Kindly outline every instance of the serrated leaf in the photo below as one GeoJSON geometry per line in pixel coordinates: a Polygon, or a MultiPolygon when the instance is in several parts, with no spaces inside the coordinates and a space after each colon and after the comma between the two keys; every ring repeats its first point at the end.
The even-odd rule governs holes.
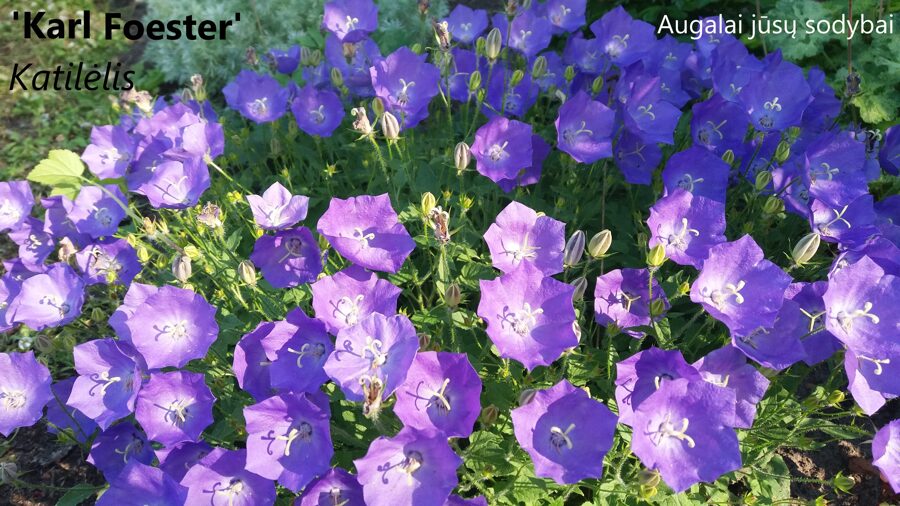
{"type": "Polygon", "coordinates": [[[27,179],[34,182],[54,187],[60,187],[81,188],[81,176],[84,171],[84,165],[77,154],[68,150],[51,150],[47,158],[43,160],[28,174],[27,179]]]}

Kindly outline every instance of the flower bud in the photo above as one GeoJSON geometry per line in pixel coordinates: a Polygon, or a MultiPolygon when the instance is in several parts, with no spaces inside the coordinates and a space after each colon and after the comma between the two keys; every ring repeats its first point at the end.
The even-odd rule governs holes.
{"type": "Polygon", "coordinates": [[[547,60],[545,56],[541,55],[536,58],[532,66],[532,79],[539,79],[546,75],[548,67],[547,60]]]}
{"type": "Polygon", "coordinates": [[[16,463],[12,462],[2,462],[0,465],[0,483],[5,484],[11,484],[18,480],[18,468],[16,463]]]}
{"type": "Polygon", "coordinates": [[[184,254],[179,254],[174,257],[172,265],[172,272],[175,278],[182,283],[185,283],[190,277],[192,272],[191,261],[190,257],[184,254]]]}
{"type": "Polygon", "coordinates": [[[840,390],[833,390],[828,396],[826,400],[829,405],[836,406],[843,402],[847,398],[844,392],[840,390]]]}
{"type": "Polygon", "coordinates": [[[416,54],[421,54],[423,50],[422,45],[418,43],[416,43],[412,45],[411,44],[410,49],[411,51],[416,54]]]}
{"type": "Polygon", "coordinates": [[[583,276],[576,278],[571,284],[575,287],[572,298],[574,303],[574,301],[580,301],[583,297],[587,287],[587,279],[583,276]]]}
{"type": "Polygon", "coordinates": [[[660,481],[660,475],[658,471],[654,470],[647,470],[645,469],[638,472],[638,484],[649,487],[655,487],[659,485],[660,481]]]}
{"type": "Polygon", "coordinates": [[[398,120],[392,113],[386,111],[381,118],[382,131],[386,139],[390,141],[395,141],[399,139],[400,127],[398,120]]]}
{"type": "Polygon", "coordinates": [[[791,146],[787,141],[781,140],[778,145],[775,152],[775,160],[779,163],[783,163],[790,156],[791,150],[791,146]]]}
{"type": "Polygon", "coordinates": [[[428,216],[432,209],[434,209],[436,205],[436,198],[431,192],[427,192],[422,195],[421,202],[421,210],[424,216],[428,216]]]}
{"type": "Polygon", "coordinates": [[[757,173],[755,180],[755,188],[757,191],[761,191],[765,189],[769,184],[772,180],[772,175],[770,171],[761,171],[757,173]]]}
{"type": "Polygon", "coordinates": [[[67,237],[65,237],[60,240],[59,244],[58,257],[61,262],[68,262],[70,257],[76,253],[77,249],[70,239],[67,237]]]}
{"type": "Polygon", "coordinates": [[[658,267],[662,265],[666,260],[666,254],[664,246],[661,244],[657,244],[648,252],[647,259],[647,264],[652,267],[658,267]]]}
{"type": "Polygon", "coordinates": [[[770,195],[766,201],[763,206],[763,211],[768,214],[772,215],[780,213],[784,210],[784,204],[782,200],[776,196],[770,195]]]}
{"type": "Polygon", "coordinates": [[[595,95],[599,94],[602,89],[604,84],[604,80],[602,75],[599,75],[593,80],[591,89],[594,96],[595,95]]]}
{"type": "Polygon", "coordinates": [[[470,147],[464,142],[459,142],[454,149],[454,162],[458,175],[465,171],[470,163],[471,157],[470,147]]]}
{"type": "Polygon", "coordinates": [[[201,258],[202,254],[196,246],[192,245],[188,245],[183,248],[183,252],[192,260],[196,260],[201,258]]]}
{"type": "Polygon", "coordinates": [[[803,237],[794,247],[791,253],[792,259],[797,266],[800,266],[806,263],[813,258],[819,247],[820,243],[820,237],[818,233],[812,232],[803,237]]]}
{"type": "Polygon", "coordinates": [[[584,252],[585,246],[585,233],[581,230],[577,230],[569,239],[565,245],[564,254],[564,266],[573,266],[580,262],[584,252]]]}
{"type": "Polygon", "coordinates": [[[257,276],[254,264],[249,260],[244,260],[239,264],[238,269],[238,273],[241,281],[250,286],[255,286],[257,282],[257,276]]]}
{"type": "Polygon", "coordinates": [[[655,317],[661,315],[665,312],[665,300],[661,299],[655,299],[651,302],[649,306],[650,314],[655,317]]]}
{"type": "Polygon", "coordinates": [[[91,310],[90,319],[96,322],[103,322],[107,320],[107,316],[100,307],[96,307],[91,310]]]}
{"type": "Polygon", "coordinates": [[[722,159],[726,164],[731,165],[734,163],[735,157],[733,150],[729,149],[723,153],[722,158],[722,159]]]}
{"type": "Polygon", "coordinates": [[[605,229],[594,235],[590,240],[588,244],[588,253],[594,258],[601,258],[607,253],[611,246],[612,240],[611,230],[605,229]]]}
{"type": "Polygon", "coordinates": [[[485,55],[486,47],[486,38],[483,36],[476,38],[475,44],[476,56],[481,56],[485,55]]]}
{"type": "Polygon", "coordinates": [[[33,344],[34,348],[43,353],[48,353],[52,350],[53,344],[52,338],[44,334],[40,334],[34,337],[33,344]]]}
{"type": "Polygon", "coordinates": [[[468,89],[469,93],[473,93],[480,89],[482,81],[482,76],[479,70],[474,70],[470,75],[468,85],[468,89]]]}
{"type": "Polygon", "coordinates": [[[145,264],[149,261],[150,257],[149,250],[144,246],[142,245],[137,248],[137,255],[138,259],[141,264],[145,264]]]}
{"type": "Polygon", "coordinates": [[[461,291],[459,285],[456,283],[451,283],[445,291],[444,297],[444,301],[446,305],[452,309],[458,307],[461,302],[461,291]]]}
{"type": "Polygon", "coordinates": [[[156,232],[156,225],[154,221],[150,218],[144,217],[142,221],[142,227],[146,235],[150,236],[154,236],[156,232]]]}
{"type": "Polygon", "coordinates": [[[376,118],[380,118],[384,114],[385,110],[384,104],[381,98],[375,97],[372,101],[371,106],[376,118]]]}
{"type": "Polygon", "coordinates": [[[330,71],[330,78],[332,83],[335,88],[342,88],[343,84],[343,76],[339,68],[333,66],[330,71]]]}
{"type": "Polygon", "coordinates": [[[430,334],[420,333],[417,336],[419,343],[419,351],[427,351],[432,341],[432,338],[430,334]]]}
{"type": "Polygon", "coordinates": [[[482,409],[480,416],[481,423],[486,427],[493,425],[498,420],[499,416],[499,408],[492,404],[491,404],[482,409]]]}
{"type": "Polygon", "coordinates": [[[518,86],[524,78],[524,73],[521,69],[516,69],[513,73],[510,79],[509,87],[513,87],[518,86]]]}
{"type": "Polygon", "coordinates": [[[502,35],[500,31],[497,27],[493,27],[488,34],[485,41],[485,55],[489,60],[494,61],[498,58],[502,45],[502,35]]]}
{"type": "Polygon", "coordinates": [[[575,70],[574,66],[570,65],[568,66],[567,66],[564,72],[564,76],[567,83],[571,83],[575,76],[575,70]]]}
{"type": "Polygon", "coordinates": [[[691,285],[687,282],[685,281],[680,284],[678,288],[678,294],[682,296],[684,296],[690,293],[690,291],[691,285]]]}
{"type": "Polygon", "coordinates": [[[537,392],[535,389],[524,389],[519,395],[518,402],[520,407],[529,404],[534,398],[537,392]]]}

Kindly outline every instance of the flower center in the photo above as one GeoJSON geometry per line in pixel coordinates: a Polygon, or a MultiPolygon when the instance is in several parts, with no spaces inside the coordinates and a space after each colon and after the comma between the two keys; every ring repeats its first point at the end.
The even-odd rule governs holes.
{"type": "Polygon", "coordinates": [[[101,159],[104,164],[114,164],[124,157],[122,155],[115,147],[110,147],[110,148],[101,153],[100,156],[101,159]]]}
{"type": "Polygon", "coordinates": [[[718,310],[722,311],[725,304],[733,296],[735,304],[742,304],[745,300],[740,291],[745,288],[746,284],[744,280],[739,280],[737,284],[730,283],[726,283],[723,288],[713,290],[710,292],[706,286],[701,292],[701,295],[708,298],[711,302],[718,310]]]}
{"type": "Polygon", "coordinates": [[[352,17],[349,15],[346,16],[345,30],[348,32],[354,30],[356,26],[359,22],[359,19],[355,17],[352,17]]]}
{"type": "Polygon", "coordinates": [[[619,293],[619,301],[627,312],[630,312],[633,303],[640,299],[642,297],[639,295],[633,295],[624,291],[619,293]]]}
{"type": "Polygon", "coordinates": [[[664,437],[671,437],[687,443],[688,448],[695,448],[695,443],[694,439],[686,434],[689,424],[688,418],[682,418],[680,429],[676,429],[671,420],[671,415],[667,414],[663,422],[659,424],[656,430],[649,432],[650,436],[658,435],[655,442],[651,436],[651,440],[658,447],[664,437]]]}
{"type": "Polygon", "coordinates": [[[95,220],[105,227],[107,227],[111,225],[113,221],[113,218],[110,212],[107,208],[97,208],[94,212],[94,216],[95,220]]]}
{"type": "Polygon", "coordinates": [[[343,319],[346,325],[351,326],[355,325],[358,321],[360,312],[360,304],[364,299],[364,295],[359,294],[353,300],[346,296],[341,297],[334,306],[333,316],[343,319]]]}
{"type": "Polygon", "coordinates": [[[285,441],[284,454],[285,457],[289,457],[291,448],[293,442],[299,439],[302,442],[307,442],[311,439],[313,432],[313,428],[309,423],[304,421],[299,424],[296,428],[292,427],[287,433],[286,435],[280,436],[276,436],[274,440],[281,440],[285,441]]]}
{"type": "Polygon", "coordinates": [[[655,120],[656,118],[655,114],[652,110],[653,104],[648,105],[644,106],[643,105],[638,107],[638,111],[642,116],[645,115],[649,117],[651,121],[655,120]]]}
{"type": "Polygon", "coordinates": [[[500,160],[509,156],[505,149],[509,143],[508,141],[505,141],[501,144],[494,144],[489,147],[487,154],[492,161],[496,162],[500,160]]]}
{"type": "Polygon", "coordinates": [[[704,182],[704,178],[698,178],[694,179],[690,173],[685,173],[677,182],[677,186],[689,192],[693,192],[695,183],[696,184],[704,182]]]}
{"type": "Polygon", "coordinates": [[[163,198],[164,197],[174,204],[185,204],[189,201],[187,184],[188,176],[184,175],[176,180],[165,178],[160,182],[165,185],[155,184],[154,185],[161,193],[163,198]]]}
{"type": "Polygon", "coordinates": [[[532,35],[532,31],[528,30],[529,31],[523,30],[519,30],[519,38],[518,45],[520,48],[524,48],[527,43],[527,37],[531,36],[532,35]]]}
{"type": "Polygon", "coordinates": [[[541,248],[529,244],[529,234],[526,233],[521,244],[517,245],[513,244],[510,246],[506,246],[501,238],[501,244],[504,248],[503,253],[512,256],[514,263],[518,263],[524,259],[533,260],[537,256],[535,252],[541,248]]]}
{"type": "Polygon", "coordinates": [[[423,455],[419,452],[414,450],[406,453],[405,458],[400,465],[402,471],[408,474],[410,480],[412,479],[412,475],[419,469],[420,469],[423,463],[423,455]]]}
{"type": "Polygon", "coordinates": [[[366,344],[363,349],[364,357],[370,361],[370,370],[376,369],[384,364],[387,358],[387,353],[383,352],[382,351],[383,344],[381,340],[375,339],[367,335],[366,344]]]}
{"type": "Polygon", "coordinates": [[[509,324],[513,331],[520,336],[524,336],[528,334],[537,323],[537,316],[543,314],[543,308],[532,309],[529,303],[524,303],[522,309],[514,312],[507,311],[502,321],[509,324]]]}
{"type": "Polygon", "coordinates": [[[843,310],[839,311],[835,317],[843,330],[848,333],[852,330],[854,321],[861,316],[870,320],[872,324],[877,324],[881,321],[878,316],[870,312],[873,307],[872,303],[867,300],[864,304],[862,309],[857,309],[851,312],[848,312],[843,310]]]}
{"type": "Polygon", "coordinates": [[[349,503],[349,499],[345,499],[343,498],[341,489],[337,487],[334,487],[329,490],[329,497],[331,506],[344,506],[349,503]]]}
{"type": "Polygon", "coordinates": [[[294,237],[285,240],[285,248],[289,256],[296,257],[302,256],[302,249],[303,243],[301,239],[294,237]]]}
{"type": "Polygon", "coordinates": [[[189,405],[189,401],[184,399],[177,399],[169,404],[168,407],[159,406],[165,411],[164,418],[165,421],[179,428],[183,427],[187,420],[189,415],[188,409],[189,405]]]}
{"type": "Polygon", "coordinates": [[[688,235],[699,236],[699,231],[689,227],[687,218],[682,218],[680,230],[674,231],[668,235],[666,239],[667,243],[683,251],[687,247],[687,243],[686,239],[688,235]]]}
{"type": "Polygon", "coordinates": [[[443,413],[451,412],[451,406],[447,395],[446,390],[450,382],[450,378],[445,378],[442,383],[440,389],[432,391],[428,406],[436,406],[439,411],[443,413]]]}
{"type": "Polygon", "coordinates": [[[3,402],[3,406],[8,410],[23,408],[26,404],[27,398],[24,391],[18,390],[0,390],[0,398],[3,402]]]}
{"type": "Polygon", "coordinates": [[[614,35],[609,43],[605,46],[605,51],[609,56],[613,58],[617,58],[628,46],[628,39],[630,38],[630,34],[623,35],[625,36],[614,35]]]}
{"type": "Polygon", "coordinates": [[[18,221],[21,217],[22,214],[18,206],[13,205],[9,200],[3,200],[0,204],[0,217],[13,221],[18,221]]]}
{"type": "Polygon", "coordinates": [[[556,25],[561,25],[562,21],[571,11],[571,9],[564,5],[560,5],[558,9],[557,8],[557,13],[551,15],[552,22],[556,25]]]}
{"type": "Polygon", "coordinates": [[[563,137],[567,144],[574,144],[577,137],[583,134],[585,135],[592,136],[594,131],[586,128],[586,121],[581,121],[580,129],[574,130],[570,128],[563,131],[563,137]]]}
{"type": "Polygon", "coordinates": [[[779,97],[775,96],[771,101],[766,101],[763,106],[765,110],[769,111],[778,112],[782,111],[782,107],[779,101],[779,97]]]}
{"type": "Polygon", "coordinates": [[[820,224],[817,227],[823,235],[830,235],[831,233],[830,227],[837,223],[843,223],[848,229],[852,228],[851,224],[848,220],[843,217],[848,209],[849,205],[846,205],[839,211],[835,209],[831,209],[835,216],[831,220],[826,223],[820,224]]]}
{"type": "Polygon", "coordinates": [[[90,379],[96,383],[89,390],[89,395],[94,396],[95,389],[99,389],[101,397],[106,394],[106,390],[115,383],[122,381],[121,377],[117,376],[109,377],[109,371],[104,371],[100,373],[91,374],[90,379]]]}
{"type": "Polygon", "coordinates": [[[69,312],[71,308],[67,302],[62,302],[58,297],[50,295],[44,295],[40,300],[40,304],[45,304],[55,308],[59,311],[59,315],[61,318],[66,316],[69,312]]]}
{"type": "Polygon", "coordinates": [[[234,478],[229,482],[228,486],[225,486],[220,482],[215,483],[212,488],[212,492],[214,496],[220,493],[226,497],[228,501],[228,506],[233,506],[235,498],[240,496],[244,489],[244,484],[239,478],[234,478]]]}
{"type": "Polygon", "coordinates": [[[839,173],[840,169],[836,167],[832,167],[826,162],[822,162],[819,168],[814,170],[810,172],[810,177],[813,183],[820,179],[825,179],[829,181],[833,180],[834,175],[839,173]]]}
{"type": "Polygon", "coordinates": [[[364,233],[363,229],[356,227],[353,233],[353,238],[360,242],[363,247],[369,247],[369,241],[375,239],[375,234],[371,232],[367,234],[364,233]]]}
{"type": "Polygon", "coordinates": [[[709,374],[711,375],[705,375],[704,379],[709,383],[713,384],[720,387],[725,388],[728,386],[730,375],[726,375],[722,376],[709,374]]]}
{"type": "Polygon", "coordinates": [[[185,320],[181,320],[174,323],[167,324],[162,328],[161,335],[168,335],[169,338],[173,340],[182,340],[188,337],[188,322],[185,320]]]}
{"type": "Polygon", "coordinates": [[[550,442],[557,452],[561,452],[562,448],[564,447],[570,450],[573,448],[573,443],[569,435],[570,432],[575,428],[575,424],[573,422],[564,430],[557,426],[550,427],[550,442]]]}
{"type": "Polygon", "coordinates": [[[873,372],[876,376],[880,376],[883,371],[883,365],[889,365],[892,361],[889,359],[878,359],[862,355],[857,355],[858,364],[861,366],[863,361],[871,362],[875,368],[873,372]]]}
{"type": "Polygon", "coordinates": [[[324,105],[319,105],[318,109],[313,109],[309,110],[310,119],[315,123],[319,124],[323,123],[325,119],[324,110],[324,105]]]}
{"type": "Polygon", "coordinates": [[[708,120],[705,125],[699,132],[698,136],[702,144],[709,146],[711,143],[711,135],[713,134],[717,135],[720,140],[724,139],[724,135],[720,129],[728,120],[724,120],[718,124],[708,120]]]}
{"type": "Polygon", "coordinates": [[[409,102],[409,98],[408,94],[409,88],[415,85],[415,81],[406,82],[406,80],[401,78],[400,81],[402,87],[398,95],[397,101],[399,105],[404,106],[409,102]]]}
{"type": "Polygon", "coordinates": [[[306,343],[301,346],[299,351],[292,348],[288,348],[288,351],[298,355],[296,362],[298,368],[303,368],[302,359],[306,356],[311,356],[315,359],[321,358],[325,352],[325,346],[320,343],[306,343]]]}
{"type": "Polygon", "coordinates": [[[142,451],[144,443],[140,438],[133,434],[132,436],[132,440],[126,445],[124,449],[120,450],[116,449],[114,452],[123,456],[123,461],[127,464],[130,456],[134,456],[142,451]]]}
{"type": "Polygon", "coordinates": [[[268,112],[268,97],[264,97],[255,100],[249,103],[248,108],[252,115],[258,118],[261,118],[266,116],[268,112]]]}

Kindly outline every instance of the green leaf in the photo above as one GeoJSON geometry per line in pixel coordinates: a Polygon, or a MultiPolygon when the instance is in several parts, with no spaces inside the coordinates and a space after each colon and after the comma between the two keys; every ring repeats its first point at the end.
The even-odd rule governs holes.
{"type": "Polygon", "coordinates": [[[900,105],[900,100],[894,94],[889,93],[866,92],[854,97],[850,102],[859,108],[861,117],[865,123],[875,124],[890,121],[897,116],[897,110],[900,105]]]}
{"type": "Polygon", "coordinates": [[[84,171],[84,165],[77,154],[68,150],[51,150],[48,157],[39,163],[28,175],[27,179],[37,183],[59,188],[65,188],[64,192],[70,192],[74,189],[81,188],[81,176],[84,171]]]}
{"type": "Polygon", "coordinates": [[[74,486],[60,498],[56,504],[56,506],[77,506],[85,501],[99,490],[98,487],[83,483],[74,486]]]}

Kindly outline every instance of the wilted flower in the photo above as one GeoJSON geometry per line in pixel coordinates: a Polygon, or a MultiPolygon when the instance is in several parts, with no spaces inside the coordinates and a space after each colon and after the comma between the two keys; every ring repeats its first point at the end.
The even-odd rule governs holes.
{"type": "Polygon", "coordinates": [[[272,235],[262,235],[256,242],[249,259],[261,269],[263,277],[275,288],[287,288],[314,281],[322,269],[322,260],[318,246],[309,229],[305,227],[301,227],[293,229],[281,230],[272,235]]]}
{"type": "Polygon", "coordinates": [[[662,301],[664,310],[670,306],[663,290],[655,278],[651,281],[648,269],[615,269],[597,278],[594,295],[595,302],[596,322],[602,326],[614,323],[626,333],[634,337],[640,337],[645,333],[637,330],[629,330],[634,327],[651,325],[655,320],[660,318],[663,314],[653,314],[653,321],[650,312],[651,304],[656,301],[662,301]]]}
{"type": "Polygon", "coordinates": [[[213,423],[212,409],[215,398],[206,384],[202,373],[179,371],[150,373],[149,380],[139,390],[135,407],[135,417],[150,439],[168,446],[185,441],[198,441],[203,430],[213,423]]]}
{"type": "Polygon", "coordinates": [[[482,296],[476,313],[488,323],[487,333],[498,350],[501,357],[515,359],[530,370],[540,365],[548,365],[560,357],[563,351],[578,345],[578,336],[575,331],[575,314],[572,297],[575,287],[545,276],[538,268],[529,263],[524,264],[494,280],[482,280],[480,284],[482,296]]]}
{"type": "Polygon", "coordinates": [[[751,428],[756,415],[756,406],[767,390],[769,382],[756,368],[749,364],[739,350],[731,346],[726,346],[713,351],[693,364],[705,381],[714,385],[734,391],[736,402],[734,428],[751,428]]]}
{"type": "Polygon", "coordinates": [[[563,265],[565,238],[565,224],[547,216],[538,214],[526,206],[517,202],[512,202],[498,214],[495,221],[487,230],[484,237],[490,251],[493,266],[504,272],[509,272],[526,263],[533,265],[545,275],[552,275],[563,271],[563,265]]]}
{"type": "Polygon", "coordinates": [[[133,314],[124,322],[129,332],[132,345],[142,355],[150,369],[156,369],[164,367],[183,367],[189,360],[203,358],[218,335],[219,327],[215,320],[216,308],[208,303],[202,296],[190,290],[167,286],[163,286],[155,293],[149,296],[133,310],[133,314]]]}
{"type": "Polygon", "coordinates": [[[374,312],[389,316],[396,314],[397,302],[401,290],[388,281],[381,279],[374,273],[357,266],[351,266],[330,276],[323,277],[311,285],[313,297],[312,303],[316,317],[324,323],[330,333],[337,334],[341,329],[351,327],[374,312]]]}
{"type": "Polygon", "coordinates": [[[247,431],[247,461],[246,470],[268,479],[275,480],[292,491],[297,492],[307,485],[312,479],[328,470],[334,452],[329,426],[330,410],[327,397],[322,392],[276,395],[244,409],[247,431]]]}
{"type": "Polygon", "coordinates": [[[446,20],[448,28],[454,39],[458,40],[465,44],[472,44],[476,38],[480,36],[488,26],[487,11],[480,9],[474,10],[463,4],[457,4],[447,17],[446,20]]]}
{"type": "Polygon", "coordinates": [[[345,115],[343,106],[338,95],[328,89],[320,89],[308,84],[297,92],[291,104],[291,110],[300,129],[311,136],[330,137],[341,123],[345,115]]]}
{"type": "Polygon", "coordinates": [[[279,119],[287,110],[290,93],[288,89],[281,86],[276,79],[268,75],[258,74],[249,70],[242,70],[222,91],[229,108],[237,111],[246,118],[258,123],[265,123],[279,119]]]}
{"type": "Polygon", "coordinates": [[[217,205],[211,202],[207,202],[197,216],[197,221],[208,228],[213,230],[222,228],[223,224],[221,217],[221,208],[217,205]]]}
{"type": "Polygon", "coordinates": [[[578,162],[589,164],[601,159],[612,156],[612,137],[615,117],[615,113],[601,102],[592,100],[582,90],[560,107],[558,116],[555,123],[558,135],[557,140],[559,148],[569,154],[578,162]]]}
{"type": "Polygon", "coordinates": [[[369,136],[373,134],[373,129],[368,119],[366,109],[361,107],[351,109],[351,113],[355,118],[353,125],[353,129],[365,136],[369,136]]]}
{"type": "Polygon", "coordinates": [[[324,15],[322,27],[335,35],[342,43],[350,43],[360,41],[377,28],[378,24],[378,8],[372,0],[331,0],[324,4],[324,15]]]}
{"type": "Polygon", "coordinates": [[[681,265],[691,265],[698,268],[702,267],[704,261],[709,255],[710,247],[725,241],[725,207],[723,203],[677,188],[671,193],[657,201],[650,209],[650,215],[647,221],[651,234],[649,244],[651,248],[661,244],[665,249],[666,257],[681,265]]]}
{"type": "Polygon", "coordinates": [[[415,357],[409,369],[404,382],[398,389],[394,412],[406,427],[441,434],[447,437],[466,437],[470,435],[481,410],[480,401],[482,381],[464,353],[420,352],[415,357]]]}
{"type": "Polygon", "coordinates": [[[449,495],[458,483],[456,470],[463,462],[452,450],[444,437],[433,435],[405,427],[393,438],[379,437],[370,444],[367,454],[354,462],[358,472],[358,480],[362,486],[365,503],[371,506],[394,506],[398,504],[414,504],[424,506],[443,506],[449,495]]]}
{"type": "Polygon", "coordinates": [[[108,338],[85,342],[74,347],[73,351],[75,368],[79,376],[75,379],[70,393],[66,398],[66,404],[76,409],[97,423],[101,430],[106,430],[112,423],[131,414],[134,410],[137,394],[143,383],[142,370],[143,366],[134,349],[126,343],[108,338]]]}
{"type": "Polygon", "coordinates": [[[79,410],[67,405],[66,401],[69,397],[76,379],[74,376],[66,379],[55,382],[51,387],[53,399],[47,403],[46,419],[49,432],[55,434],[63,432],[80,443],[86,443],[98,427],[96,423],[79,410]]]}
{"type": "Polygon", "coordinates": [[[18,294],[8,306],[7,319],[11,322],[23,323],[33,330],[39,331],[49,327],[57,327],[71,322],[80,314],[84,300],[84,283],[70,266],[60,263],[50,266],[44,273],[38,274],[23,281],[18,294]]]}
{"type": "Polygon", "coordinates": [[[109,428],[100,433],[94,440],[87,460],[101,471],[108,482],[115,483],[117,478],[130,463],[151,464],[154,458],[153,448],[143,432],[128,421],[124,421],[109,428]]]}
{"type": "Polygon", "coordinates": [[[247,458],[247,451],[243,449],[231,450],[216,448],[200,461],[191,467],[180,481],[182,485],[188,488],[187,498],[185,504],[200,504],[208,502],[213,505],[224,502],[231,506],[252,506],[264,504],[274,504],[276,497],[275,485],[272,480],[266,479],[245,469],[247,458]]]}
{"type": "Polygon", "coordinates": [[[332,506],[336,504],[342,504],[348,506],[364,506],[362,488],[355,476],[340,468],[335,467],[319,477],[308,485],[301,496],[294,502],[298,506],[332,506]]]}
{"type": "Polygon", "coordinates": [[[97,501],[97,506],[119,506],[125,504],[134,503],[135,499],[139,498],[140,502],[147,504],[184,504],[187,498],[187,488],[179,484],[160,469],[136,461],[128,464],[115,479],[110,479],[110,486],[97,501]]]}
{"type": "Polygon", "coordinates": [[[33,352],[29,351],[24,353],[0,353],[0,413],[0,434],[9,437],[16,428],[31,426],[42,417],[44,407],[53,397],[51,390],[52,379],[48,368],[35,359],[33,352]]]}
{"type": "Polygon", "coordinates": [[[261,195],[247,195],[246,198],[254,215],[254,219],[261,228],[268,230],[280,230],[291,227],[306,217],[308,209],[308,197],[301,195],[293,195],[280,182],[275,182],[261,195]]]}
{"type": "Polygon", "coordinates": [[[335,250],[350,261],[365,268],[389,272],[397,272],[407,257],[415,247],[414,241],[400,222],[387,194],[375,196],[364,195],[345,199],[332,198],[329,207],[319,220],[317,227],[319,233],[326,237],[335,250]]]}

